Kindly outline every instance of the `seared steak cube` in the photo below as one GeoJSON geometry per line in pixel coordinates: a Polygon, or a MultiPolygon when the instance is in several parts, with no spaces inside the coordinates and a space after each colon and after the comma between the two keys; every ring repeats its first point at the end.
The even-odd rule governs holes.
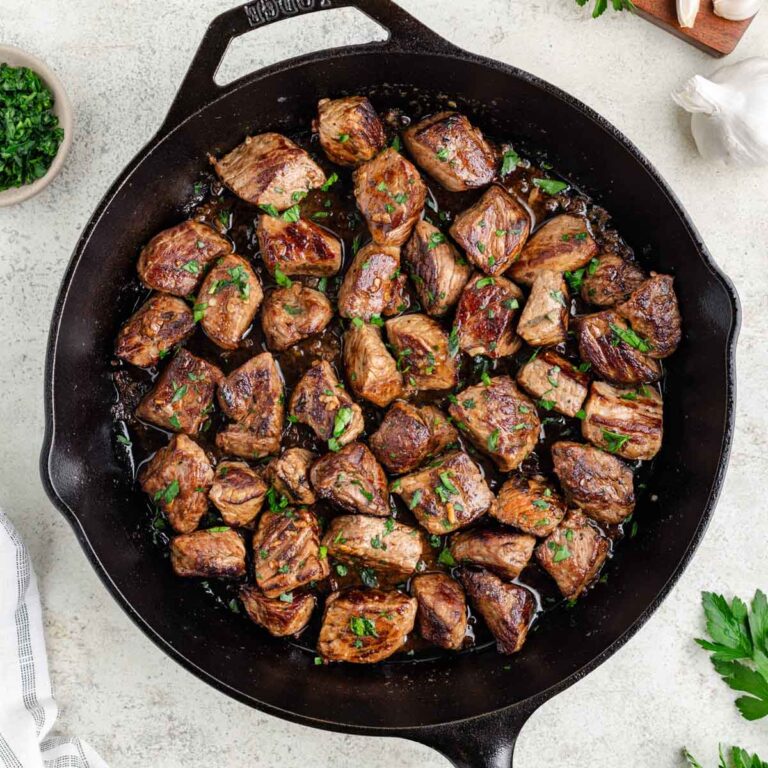
{"type": "Polygon", "coordinates": [[[530,346],[553,346],[564,342],[567,337],[569,310],[569,297],[566,284],[561,273],[547,270],[537,272],[529,297],[521,314],[516,331],[530,346]]]}
{"type": "Polygon", "coordinates": [[[567,441],[554,443],[551,450],[555,470],[568,502],[579,507],[587,514],[599,522],[607,524],[619,524],[634,511],[635,500],[632,470],[618,458],[591,446],[567,441]]]}
{"type": "Polygon", "coordinates": [[[672,276],[651,273],[651,277],[634,290],[627,301],[616,307],[616,312],[626,320],[637,334],[646,339],[651,348],[647,353],[654,358],[664,358],[670,356],[677,348],[681,339],[681,321],[677,299],[673,286],[672,276]]]}
{"type": "Polygon", "coordinates": [[[661,447],[663,431],[663,411],[662,398],[656,389],[643,385],[636,389],[628,388],[618,388],[604,382],[594,382],[591,387],[590,394],[585,407],[585,417],[582,423],[582,433],[584,437],[598,447],[630,460],[649,460],[657,454],[661,447]]]}
{"type": "Polygon", "coordinates": [[[208,495],[211,501],[221,513],[223,520],[227,525],[235,527],[245,526],[253,522],[261,510],[267,491],[267,487],[260,475],[244,462],[230,461],[223,461],[216,468],[214,481],[208,495]]]}
{"type": "Polygon", "coordinates": [[[541,565],[554,579],[564,597],[568,599],[575,599],[590,585],[601,568],[608,554],[610,547],[609,540],[604,536],[577,510],[571,510],[560,526],[536,548],[536,558],[541,565]]]}
{"type": "Polygon", "coordinates": [[[356,166],[373,158],[386,145],[386,137],[382,123],[369,100],[361,95],[335,99],[321,99],[318,103],[318,115],[316,127],[321,145],[327,156],[332,162],[346,166],[356,166]]]}
{"type": "Polygon", "coordinates": [[[236,348],[251,324],[260,306],[263,296],[261,285],[254,271],[245,259],[233,253],[219,259],[204,280],[196,301],[195,312],[202,314],[201,325],[207,336],[219,346],[226,349],[236,348]]]}
{"type": "Polygon", "coordinates": [[[323,331],[333,318],[333,309],[330,302],[323,293],[295,282],[289,287],[277,288],[268,295],[262,307],[261,319],[262,327],[267,344],[270,349],[281,351],[304,339],[323,331]]]}
{"type": "Polygon", "coordinates": [[[528,534],[541,537],[549,535],[561,521],[566,511],[565,502],[555,488],[542,476],[527,477],[521,474],[513,474],[501,487],[489,511],[490,516],[502,523],[516,528],[528,534]]]}
{"type": "Polygon", "coordinates": [[[484,355],[493,358],[500,358],[514,354],[521,347],[521,342],[515,331],[515,319],[518,309],[522,304],[523,294],[515,284],[501,276],[491,277],[476,274],[467,284],[462,293],[455,315],[454,326],[459,342],[460,348],[471,356],[484,355]]]}
{"type": "Polygon", "coordinates": [[[207,225],[194,220],[187,220],[156,235],[145,245],[140,254],[137,265],[137,271],[142,282],[152,289],[178,296],[187,296],[196,290],[209,263],[231,252],[232,247],[229,241],[207,225]]]}
{"type": "Polygon", "coordinates": [[[360,166],[353,175],[357,205],[365,218],[373,240],[380,245],[400,246],[407,240],[414,225],[421,215],[426,197],[426,188],[416,168],[405,158],[393,148],[387,148],[377,156],[360,166]]]}
{"type": "Polygon", "coordinates": [[[444,456],[419,472],[404,476],[391,485],[391,490],[401,496],[420,524],[431,534],[442,535],[466,526],[484,514],[492,504],[493,496],[479,468],[465,452],[455,451],[444,456]]]}
{"type": "Polygon", "coordinates": [[[611,310],[606,310],[599,313],[585,316],[578,319],[579,352],[582,359],[590,363],[594,372],[600,377],[617,384],[635,384],[652,382],[661,378],[661,368],[659,362],[647,354],[652,350],[649,342],[636,334],[618,314],[611,310]]]}
{"type": "Polygon", "coordinates": [[[370,243],[358,251],[347,270],[338,294],[338,312],[343,317],[370,320],[372,316],[390,315],[396,313],[401,294],[399,277],[400,273],[400,251],[399,247],[382,246],[375,243],[370,243]]]}
{"type": "Polygon", "coordinates": [[[285,275],[305,275],[321,277],[335,275],[341,267],[342,257],[342,243],[330,232],[311,221],[302,219],[293,222],[280,217],[263,214],[259,218],[256,230],[261,256],[265,265],[271,274],[275,275],[278,269],[285,275]]]}
{"type": "Polygon", "coordinates": [[[286,603],[290,601],[292,590],[312,581],[320,581],[329,575],[330,570],[327,558],[320,550],[320,531],[318,522],[313,513],[306,509],[287,507],[279,512],[268,510],[261,515],[253,540],[254,566],[256,584],[267,598],[281,597],[286,603]]]}
{"type": "Polygon", "coordinates": [[[237,196],[249,203],[262,206],[272,206],[281,211],[290,207],[296,201],[295,193],[308,191],[325,183],[327,177],[306,151],[289,139],[277,133],[269,132],[246,138],[244,142],[219,160],[208,156],[222,182],[237,196]]]}
{"type": "Polygon", "coordinates": [[[175,355],[157,379],[154,386],[141,401],[136,411],[137,417],[165,429],[194,435],[198,433],[213,408],[213,397],[216,386],[221,380],[223,375],[219,368],[181,348],[175,355]]]}
{"type": "Polygon", "coordinates": [[[251,586],[243,586],[240,591],[240,597],[247,615],[253,622],[263,627],[272,635],[276,637],[296,636],[301,633],[308,623],[316,603],[314,595],[307,593],[302,594],[290,595],[291,600],[268,598],[255,587],[251,586]]]}
{"type": "Polygon", "coordinates": [[[352,589],[344,592],[335,592],[327,598],[317,649],[318,653],[327,660],[357,663],[375,663],[390,657],[404,645],[414,626],[417,606],[416,600],[398,592],[384,592],[377,590],[352,589]]]}
{"type": "Polygon", "coordinates": [[[627,299],[632,292],[646,279],[644,272],[634,263],[614,254],[604,254],[592,259],[588,267],[584,269],[580,290],[583,300],[589,303],[600,306],[611,306],[627,299]]]}
{"type": "Polygon", "coordinates": [[[457,650],[462,647],[467,629],[467,613],[466,600],[463,589],[454,579],[443,573],[427,573],[415,576],[411,583],[411,592],[418,602],[417,621],[418,631],[422,638],[439,647],[450,650],[457,650]]]}
{"type": "Polygon", "coordinates": [[[144,465],[139,474],[139,481],[143,490],[166,515],[171,526],[177,533],[187,533],[195,530],[208,507],[207,493],[214,479],[213,467],[204,450],[185,434],[173,436],[167,446],[158,450],[150,461],[144,465]]]}
{"type": "Polygon", "coordinates": [[[496,640],[497,649],[499,653],[510,655],[520,650],[524,643],[536,609],[536,599],[528,589],[519,585],[505,582],[489,571],[461,568],[460,579],[471,603],[482,617],[496,640]]]}
{"type": "Polygon", "coordinates": [[[521,367],[517,375],[518,384],[541,403],[546,410],[554,410],[570,417],[575,417],[581,409],[587,394],[589,383],[589,376],[566,359],[551,350],[545,350],[534,357],[521,367]]]}
{"type": "Polygon", "coordinates": [[[379,328],[360,321],[351,325],[344,335],[343,348],[343,357],[347,380],[356,397],[368,400],[380,407],[384,407],[401,394],[403,387],[403,379],[396,362],[389,352],[384,342],[379,328]]]}
{"type": "Polygon", "coordinates": [[[403,401],[396,401],[385,415],[378,430],[370,438],[369,443],[372,450],[381,463],[392,473],[399,474],[416,469],[428,458],[439,453],[457,438],[457,432],[442,412],[434,406],[415,406],[403,401]]]}
{"type": "Polygon", "coordinates": [[[560,272],[568,271],[573,272],[586,265],[597,255],[598,247],[588,228],[587,221],[583,217],[570,214],[561,214],[545,222],[529,239],[520,257],[515,263],[510,271],[511,278],[520,284],[531,285],[539,271],[546,270],[560,272]]]}
{"type": "Polygon", "coordinates": [[[297,421],[310,427],[321,440],[329,442],[329,447],[336,449],[353,441],[362,433],[364,426],[362,412],[359,406],[352,400],[339,381],[329,363],[324,360],[317,360],[308,369],[295,387],[290,400],[290,413],[297,421]]]}
{"type": "Polygon", "coordinates": [[[450,551],[457,562],[479,565],[492,571],[505,579],[513,580],[517,578],[529,562],[536,544],[535,536],[491,529],[473,529],[458,534],[451,540],[450,551]]]}
{"type": "Polygon", "coordinates": [[[215,444],[226,453],[244,457],[259,458],[279,451],[284,418],[283,394],[283,381],[276,363],[271,354],[266,352],[252,358],[227,376],[219,385],[218,400],[223,412],[236,423],[227,427],[218,433],[215,444]]]}
{"type": "Polygon", "coordinates": [[[117,336],[115,352],[117,356],[138,367],[147,367],[155,365],[170,352],[173,346],[181,342],[193,333],[195,325],[192,312],[186,302],[181,299],[165,294],[155,294],[140,307],[122,326],[117,336]]]}
{"type": "Polygon", "coordinates": [[[534,403],[517,388],[513,380],[507,376],[498,376],[464,390],[456,396],[456,401],[450,405],[449,410],[461,432],[480,450],[490,456],[502,471],[509,471],[516,468],[534,448],[538,440],[540,424],[534,403]]]}
{"type": "Polygon", "coordinates": [[[422,390],[437,390],[450,388],[456,384],[457,379],[456,362],[449,352],[449,341],[448,336],[438,323],[425,315],[411,314],[390,319],[386,324],[387,336],[406,384],[413,389],[422,390]]]}
{"type": "Polygon", "coordinates": [[[418,165],[449,191],[459,192],[484,186],[493,181],[497,163],[496,155],[479,130],[470,123],[466,116],[456,112],[445,111],[431,116],[410,127],[402,133],[406,146],[418,165]]]}
{"type": "Polygon", "coordinates": [[[530,218],[526,210],[516,199],[500,186],[492,185],[475,204],[458,215],[450,229],[450,233],[456,241],[465,251],[470,261],[485,273],[491,275],[499,275],[505,272],[519,257],[530,232],[530,218]]]}
{"type": "Polygon", "coordinates": [[[457,250],[436,227],[425,220],[420,220],[414,228],[413,232],[404,249],[403,255],[420,302],[426,313],[435,317],[443,316],[458,300],[462,290],[473,271],[457,250]]]}
{"type": "Polygon", "coordinates": [[[180,535],[173,538],[170,545],[170,558],[172,567],[177,576],[188,577],[201,577],[238,578],[246,575],[246,551],[244,543],[239,534],[232,529],[217,529],[200,530],[180,535]]]}
{"type": "Polygon", "coordinates": [[[278,494],[284,496],[290,504],[309,505],[314,504],[317,500],[309,479],[311,465],[318,456],[307,449],[295,447],[288,449],[269,463],[265,472],[265,480],[270,483],[278,494]]]}
{"type": "Polygon", "coordinates": [[[352,514],[339,516],[332,520],[323,538],[323,544],[327,547],[329,555],[340,561],[363,568],[373,569],[377,575],[382,575],[398,580],[407,578],[415,571],[424,551],[425,543],[422,534],[416,529],[388,518],[384,520],[379,517],[352,514]]]}
{"type": "Polygon", "coordinates": [[[378,516],[389,516],[389,495],[386,475],[370,450],[363,444],[355,442],[346,445],[337,452],[331,452],[320,458],[313,466],[310,473],[311,484],[317,495],[345,511],[378,516]]]}

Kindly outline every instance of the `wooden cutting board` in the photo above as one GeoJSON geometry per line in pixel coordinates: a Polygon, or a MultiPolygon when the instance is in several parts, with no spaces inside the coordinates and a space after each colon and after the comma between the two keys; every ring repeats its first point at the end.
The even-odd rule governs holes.
{"type": "Polygon", "coordinates": [[[739,22],[726,20],[714,14],[712,0],[701,0],[701,6],[693,29],[681,29],[677,21],[675,0],[634,0],[638,15],[715,57],[722,57],[732,52],[751,23],[751,19],[739,22]]]}

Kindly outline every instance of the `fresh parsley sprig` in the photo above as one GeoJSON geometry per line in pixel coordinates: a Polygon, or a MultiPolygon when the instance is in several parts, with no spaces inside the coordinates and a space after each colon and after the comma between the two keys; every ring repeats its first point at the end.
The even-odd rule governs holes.
{"type": "MultiPolygon", "coordinates": [[[[621,11],[625,10],[630,11],[635,11],[635,7],[632,0],[610,0],[612,8],[616,11],[621,11]]],[[[597,18],[604,13],[608,6],[608,0],[595,0],[592,15],[593,18],[597,18]]],[[[589,0],[576,0],[577,4],[582,7],[586,5],[589,0]]]]}
{"type": "MultiPolygon", "coordinates": [[[[730,757],[730,763],[727,764],[722,745],[720,745],[719,754],[719,761],[718,768],[768,768],[768,763],[764,762],[757,754],[750,755],[746,750],[735,746],[731,748],[730,757]]],[[[701,764],[690,754],[687,749],[683,749],[683,755],[691,768],[702,768],[701,764]]]]}

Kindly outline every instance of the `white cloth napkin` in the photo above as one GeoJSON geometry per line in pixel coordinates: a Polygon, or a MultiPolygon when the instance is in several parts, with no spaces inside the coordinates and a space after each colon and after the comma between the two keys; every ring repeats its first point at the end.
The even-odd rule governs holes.
{"type": "Polygon", "coordinates": [[[0,510],[0,764],[5,768],[108,768],[88,744],[78,738],[48,737],[57,715],[57,709],[49,676],[38,588],[28,551],[8,518],[0,510]]]}

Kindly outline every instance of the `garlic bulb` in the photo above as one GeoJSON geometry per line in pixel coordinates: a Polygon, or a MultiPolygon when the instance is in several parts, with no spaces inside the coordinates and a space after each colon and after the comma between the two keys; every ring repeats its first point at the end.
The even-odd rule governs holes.
{"type": "Polygon", "coordinates": [[[714,0],[714,13],[719,16],[727,20],[738,21],[749,19],[757,13],[762,3],[762,0],[714,0]]]}
{"type": "Polygon", "coordinates": [[[741,165],[768,164],[768,58],[754,57],[720,68],[708,79],[697,75],[690,79],[681,90],[671,95],[673,100],[687,111],[692,113],[691,128],[699,152],[706,159],[741,165]]]}
{"type": "Polygon", "coordinates": [[[700,4],[700,0],[676,0],[676,6],[678,22],[681,28],[693,28],[697,15],[699,11],[700,4]]]}

